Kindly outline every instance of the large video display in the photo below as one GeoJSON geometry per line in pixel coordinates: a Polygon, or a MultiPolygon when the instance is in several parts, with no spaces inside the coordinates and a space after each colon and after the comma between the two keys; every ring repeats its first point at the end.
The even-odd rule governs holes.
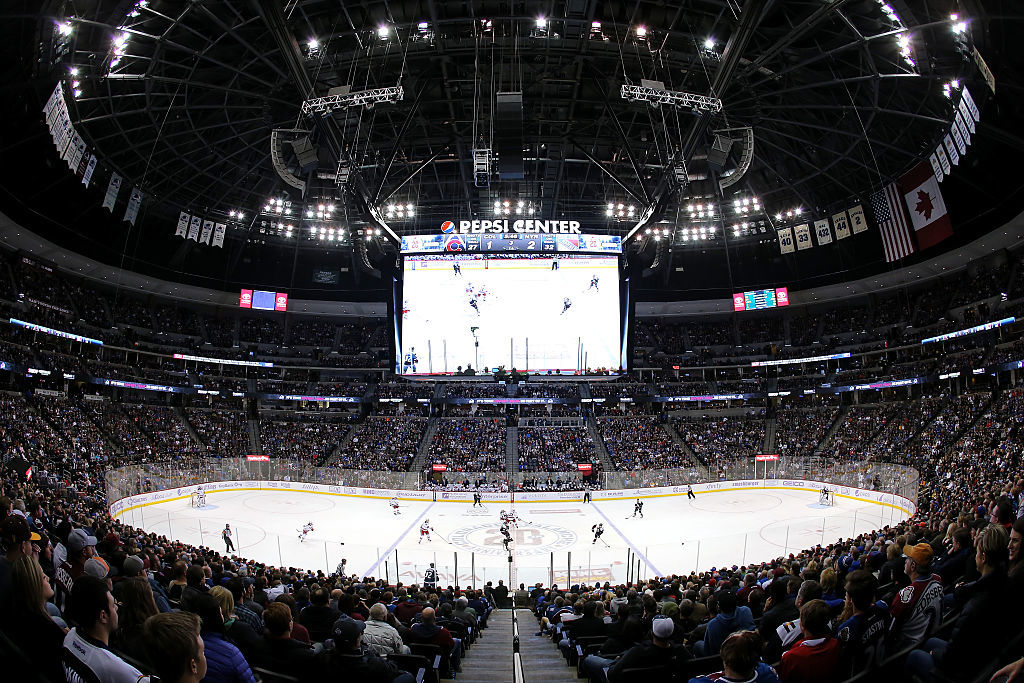
{"type": "Polygon", "coordinates": [[[396,343],[398,372],[405,374],[451,373],[469,367],[479,371],[501,367],[523,371],[573,373],[582,368],[619,368],[621,361],[620,312],[618,260],[616,256],[488,254],[404,256],[403,302],[396,314],[402,316],[396,343]]]}

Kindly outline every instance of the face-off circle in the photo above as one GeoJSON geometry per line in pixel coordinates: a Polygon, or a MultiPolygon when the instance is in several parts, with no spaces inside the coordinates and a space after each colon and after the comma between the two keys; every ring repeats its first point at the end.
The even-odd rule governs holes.
{"type": "MultiPolygon", "coordinates": [[[[541,555],[571,547],[578,541],[577,533],[562,527],[544,524],[529,524],[511,530],[513,541],[511,546],[517,555],[522,556],[541,555]]],[[[491,523],[457,529],[451,534],[450,541],[455,546],[476,553],[495,556],[502,556],[506,554],[503,545],[503,538],[498,524],[491,523]]]]}

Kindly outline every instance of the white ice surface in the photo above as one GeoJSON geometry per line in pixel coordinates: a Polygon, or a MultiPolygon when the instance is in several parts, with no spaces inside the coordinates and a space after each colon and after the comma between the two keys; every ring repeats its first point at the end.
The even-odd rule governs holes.
{"type": "MultiPolygon", "coordinates": [[[[840,497],[834,507],[819,507],[817,491],[707,491],[690,502],[685,495],[645,498],[644,518],[632,518],[633,500],[582,502],[517,502],[515,510],[523,521],[515,533],[513,570],[515,583],[564,582],[570,565],[573,581],[625,581],[632,561],[633,576],[648,577],[764,561],[822,543],[826,544],[905,519],[898,509],[840,497]],[[593,544],[592,526],[604,522],[604,540],[593,544]]],[[[225,550],[219,531],[230,522],[238,555],[270,564],[333,571],[344,556],[350,573],[396,579],[396,566],[404,583],[419,581],[429,561],[436,563],[444,583],[455,584],[456,562],[460,586],[509,578],[509,564],[498,532],[501,503],[473,509],[470,502],[401,502],[401,515],[393,515],[386,499],[323,495],[311,491],[210,491],[207,508],[191,508],[187,500],[172,500],[127,511],[122,521],[185,542],[225,550]],[[427,517],[434,530],[431,541],[419,542],[419,526],[427,517]],[[299,530],[309,520],[316,528],[303,543],[299,541],[299,530]]]]}

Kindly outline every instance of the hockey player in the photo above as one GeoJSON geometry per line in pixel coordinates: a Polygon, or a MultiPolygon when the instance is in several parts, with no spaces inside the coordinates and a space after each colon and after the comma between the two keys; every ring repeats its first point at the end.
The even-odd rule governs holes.
{"type": "Polygon", "coordinates": [[[434,563],[430,563],[429,568],[424,573],[423,584],[425,588],[431,591],[436,590],[438,579],[438,574],[434,563]]]}
{"type": "Polygon", "coordinates": [[[429,523],[429,519],[425,519],[420,527],[420,535],[418,543],[422,543],[425,537],[428,542],[432,540],[430,535],[433,530],[429,523]]]}
{"type": "Polygon", "coordinates": [[[636,517],[639,513],[639,517],[643,518],[643,504],[644,504],[642,500],[638,498],[636,501],[632,517],[636,517]]]}
{"type": "Polygon", "coordinates": [[[393,515],[400,515],[399,504],[397,497],[392,497],[390,500],[390,505],[393,511],[393,515]]]}
{"type": "Polygon", "coordinates": [[[404,363],[403,363],[405,371],[416,372],[416,365],[418,361],[418,357],[415,351],[414,347],[410,347],[410,352],[405,354],[404,363]]]}
{"type": "Polygon", "coordinates": [[[503,546],[506,552],[509,550],[509,545],[512,541],[512,538],[509,527],[507,523],[503,523],[500,528],[500,532],[503,537],[503,546]]]}
{"type": "Polygon", "coordinates": [[[313,531],[314,529],[312,522],[307,522],[302,528],[299,535],[298,539],[300,542],[304,541],[309,532],[313,531]]]}
{"type": "Polygon", "coordinates": [[[482,502],[482,495],[478,492],[474,492],[473,497],[473,508],[478,506],[483,507],[482,502]]]}
{"type": "Polygon", "coordinates": [[[688,500],[691,500],[696,498],[696,497],[691,485],[687,484],[687,494],[688,500]]]}
{"type": "Polygon", "coordinates": [[[563,301],[563,309],[560,315],[562,315],[569,310],[572,304],[571,300],[567,296],[563,301]]]}
{"type": "Polygon", "coordinates": [[[602,540],[601,537],[603,535],[604,531],[603,523],[599,523],[592,526],[592,533],[595,534],[591,544],[596,544],[597,540],[601,540],[607,547],[607,543],[602,540]]]}
{"type": "Polygon", "coordinates": [[[461,268],[459,263],[457,262],[453,262],[453,268],[454,276],[461,276],[461,268]]]}
{"type": "Polygon", "coordinates": [[[475,310],[477,315],[480,316],[480,310],[479,310],[477,298],[475,296],[469,300],[469,305],[475,310]]]}
{"type": "Polygon", "coordinates": [[[596,274],[592,276],[588,289],[594,289],[599,292],[599,288],[598,284],[599,280],[596,274]]]}

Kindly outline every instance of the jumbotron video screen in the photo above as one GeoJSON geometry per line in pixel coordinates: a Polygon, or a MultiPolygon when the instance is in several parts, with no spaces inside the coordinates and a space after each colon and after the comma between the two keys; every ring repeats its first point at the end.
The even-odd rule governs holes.
{"type": "Polygon", "coordinates": [[[430,374],[453,373],[470,366],[478,371],[500,367],[538,373],[571,374],[583,368],[621,368],[624,338],[620,331],[620,297],[618,257],[609,255],[455,254],[405,255],[403,295],[396,341],[398,371],[403,374],[430,374]]]}

